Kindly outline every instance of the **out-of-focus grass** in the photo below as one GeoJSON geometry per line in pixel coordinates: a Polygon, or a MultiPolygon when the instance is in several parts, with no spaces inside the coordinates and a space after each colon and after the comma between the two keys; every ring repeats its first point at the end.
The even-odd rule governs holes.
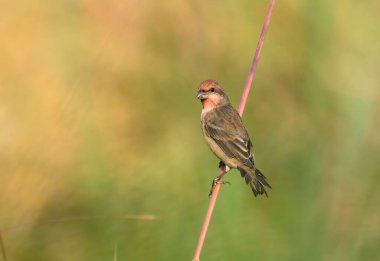
{"type": "MultiPolygon", "coordinates": [[[[46,1],[3,2],[0,9],[0,105],[0,228],[9,260],[103,260],[113,258],[116,244],[118,260],[190,260],[208,202],[207,193],[218,162],[203,142],[199,124],[200,104],[195,98],[195,86],[206,78],[217,78],[225,88],[234,104],[238,104],[267,5],[264,1],[223,2],[183,1],[172,2],[138,1],[46,1]],[[143,219],[144,215],[151,215],[156,219],[143,219]]],[[[234,170],[226,177],[233,185],[222,187],[202,256],[206,260],[374,260],[380,258],[379,163],[380,141],[378,137],[380,105],[378,101],[380,80],[378,70],[380,66],[379,35],[377,31],[379,3],[375,1],[357,2],[313,2],[290,1],[277,3],[254,82],[254,88],[244,115],[244,121],[253,139],[258,167],[268,176],[273,188],[269,198],[253,199],[249,189],[234,170]]]]}

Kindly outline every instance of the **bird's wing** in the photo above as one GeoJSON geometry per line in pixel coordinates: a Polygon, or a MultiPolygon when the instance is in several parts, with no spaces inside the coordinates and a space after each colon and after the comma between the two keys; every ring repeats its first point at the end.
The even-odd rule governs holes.
{"type": "Polygon", "coordinates": [[[242,162],[242,163],[248,167],[253,168],[254,164],[252,149],[252,143],[237,111],[231,106],[223,106],[222,108],[216,109],[215,108],[214,112],[209,112],[210,116],[205,121],[205,128],[207,135],[213,139],[224,152],[228,157],[235,158],[242,162]]]}

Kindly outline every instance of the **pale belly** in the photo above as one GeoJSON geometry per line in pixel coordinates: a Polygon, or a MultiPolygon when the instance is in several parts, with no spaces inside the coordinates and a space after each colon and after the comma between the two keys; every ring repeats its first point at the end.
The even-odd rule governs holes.
{"type": "Polygon", "coordinates": [[[222,150],[215,141],[206,135],[204,133],[204,137],[212,152],[225,164],[229,167],[231,168],[235,168],[237,167],[236,160],[235,158],[229,158],[222,150]]]}

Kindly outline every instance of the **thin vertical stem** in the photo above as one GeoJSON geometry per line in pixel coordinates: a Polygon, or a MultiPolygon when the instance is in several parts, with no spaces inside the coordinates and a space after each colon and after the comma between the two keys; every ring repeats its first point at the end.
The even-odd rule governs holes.
{"type": "MultiPolygon", "coordinates": [[[[204,241],[208,228],[216,201],[219,191],[220,187],[220,183],[216,183],[213,189],[209,205],[204,222],[200,235],[199,239],[195,253],[193,260],[194,261],[199,261],[200,254],[203,246],[204,241]]],[[[226,168],[222,167],[219,170],[219,177],[222,177],[225,173],[225,169],[226,168]]]]}
{"type": "Polygon", "coordinates": [[[118,255],[118,246],[119,245],[115,244],[114,249],[114,261],[117,261],[118,257],[117,259],[118,255]]]}
{"type": "Polygon", "coordinates": [[[269,5],[266,16],[258,43],[249,73],[248,77],[242,96],[238,110],[239,114],[242,116],[246,103],[248,95],[250,91],[254,74],[256,69],[261,51],[264,41],[267,30],[269,26],[270,20],[275,3],[275,0],[271,0],[269,4],[269,5]]]}
{"type": "MultiPolygon", "coordinates": [[[[262,47],[269,24],[275,2],[275,0],[270,0],[269,6],[267,12],[258,43],[249,73],[248,77],[242,96],[238,110],[239,114],[242,116],[246,103],[249,92],[251,88],[253,78],[261,51],[262,47]]],[[[210,200],[209,205],[204,222],[200,235],[197,246],[194,256],[193,261],[199,261],[200,256],[203,246],[204,241],[208,228],[213,212],[220,188],[221,182],[217,182],[214,187],[210,200]]],[[[225,167],[219,169],[219,176],[221,181],[225,173],[225,167]]]]}

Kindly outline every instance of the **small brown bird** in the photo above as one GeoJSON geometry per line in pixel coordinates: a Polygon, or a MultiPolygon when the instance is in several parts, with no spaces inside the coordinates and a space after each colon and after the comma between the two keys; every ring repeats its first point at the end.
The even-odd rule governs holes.
{"type": "Polygon", "coordinates": [[[252,143],[244,126],[241,118],[238,112],[234,109],[225,93],[217,81],[213,80],[206,80],[201,83],[198,90],[197,98],[200,99],[203,107],[201,114],[201,125],[204,137],[208,145],[214,154],[221,160],[221,164],[225,164],[227,172],[230,168],[237,168],[240,172],[246,183],[249,184],[255,197],[262,194],[268,196],[264,186],[271,188],[265,176],[256,168],[254,160],[254,155],[252,151],[252,143]]]}

